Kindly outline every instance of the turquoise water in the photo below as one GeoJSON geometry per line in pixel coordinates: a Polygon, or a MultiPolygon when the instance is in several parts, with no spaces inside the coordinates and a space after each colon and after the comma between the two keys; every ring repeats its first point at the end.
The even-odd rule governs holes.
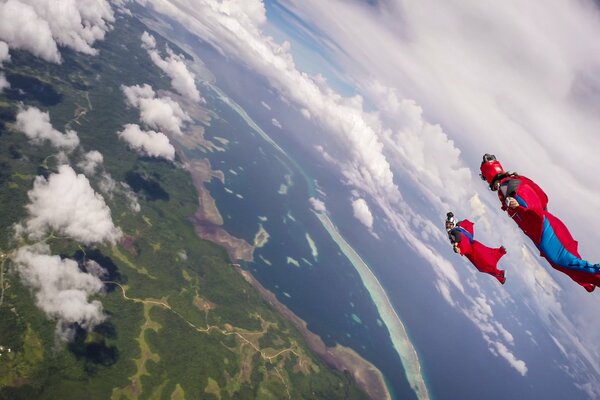
{"type": "Polygon", "coordinates": [[[268,232],[270,237],[265,246],[255,251],[255,262],[244,264],[266,288],[274,292],[280,300],[307,322],[309,329],[320,335],[327,345],[332,346],[338,343],[352,348],[379,368],[384,374],[392,392],[405,399],[416,396],[404,376],[402,364],[388,331],[371,297],[355,267],[331,237],[310,207],[309,198],[314,197],[316,192],[313,181],[297,164],[253,129],[240,115],[218,99],[216,92],[212,95],[204,91],[204,95],[220,117],[212,121],[206,132],[206,138],[223,137],[230,141],[225,152],[190,152],[189,156],[203,158],[208,156],[214,169],[222,170],[225,175],[225,185],[215,178],[207,185],[225,221],[224,226],[230,233],[252,243],[260,225],[268,232]]]}

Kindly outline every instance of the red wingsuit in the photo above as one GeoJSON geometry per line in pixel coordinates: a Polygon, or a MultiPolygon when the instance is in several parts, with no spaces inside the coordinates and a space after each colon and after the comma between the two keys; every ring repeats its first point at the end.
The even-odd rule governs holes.
{"type": "MultiPolygon", "coordinates": [[[[548,197],[539,186],[529,179],[523,176],[512,176],[501,179],[498,197],[502,204],[502,209],[506,211],[528,237],[537,245],[541,242],[546,220],[553,230],[558,240],[568,252],[581,259],[578,249],[578,243],[572,236],[565,224],[547,210],[548,197]],[[519,205],[514,210],[505,205],[506,194],[512,194],[511,198],[516,196],[519,205]],[[503,193],[503,186],[508,187],[511,180],[521,181],[514,193],[503,193]]],[[[557,264],[541,250],[540,255],[544,257],[554,269],[564,273],[589,292],[593,291],[595,286],[600,286],[600,274],[596,274],[567,268],[557,264]]]]}
{"type": "Polygon", "coordinates": [[[506,254],[506,250],[502,247],[498,248],[490,248],[473,239],[474,234],[473,227],[473,223],[467,220],[464,220],[457,223],[456,227],[450,230],[448,234],[452,242],[457,244],[461,254],[467,257],[468,260],[481,272],[489,274],[495,277],[501,284],[505,284],[505,271],[497,268],[497,264],[501,257],[506,254]]]}
{"type": "Polygon", "coordinates": [[[600,286],[600,273],[598,273],[598,264],[593,265],[582,259],[578,252],[578,245],[563,222],[547,210],[548,198],[542,189],[534,182],[526,177],[514,174],[506,174],[500,163],[495,159],[488,161],[484,160],[481,167],[481,177],[492,186],[494,182],[499,179],[498,195],[502,207],[539,249],[542,256],[557,270],[564,273],[587,290],[588,292],[592,292],[596,286],[600,286]],[[514,197],[519,204],[516,208],[512,209],[506,205],[506,197],[514,197]]]}

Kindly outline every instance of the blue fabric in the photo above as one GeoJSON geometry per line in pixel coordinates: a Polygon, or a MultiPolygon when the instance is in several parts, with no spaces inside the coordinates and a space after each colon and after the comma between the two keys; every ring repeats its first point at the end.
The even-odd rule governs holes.
{"type": "Polygon", "coordinates": [[[454,229],[457,229],[461,231],[464,235],[466,235],[472,245],[473,241],[474,243],[474,239],[473,237],[468,231],[463,228],[459,226],[458,226],[454,229]]]}
{"type": "Polygon", "coordinates": [[[592,264],[585,260],[579,258],[569,252],[559,240],[547,218],[544,218],[544,223],[542,235],[538,248],[551,262],[557,265],[569,269],[589,273],[600,273],[600,264],[592,264]]]}
{"type": "Polygon", "coordinates": [[[520,206],[525,207],[523,208],[528,208],[528,207],[527,203],[520,197],[521,196],[515,195],[515,198],[520,206]]]}

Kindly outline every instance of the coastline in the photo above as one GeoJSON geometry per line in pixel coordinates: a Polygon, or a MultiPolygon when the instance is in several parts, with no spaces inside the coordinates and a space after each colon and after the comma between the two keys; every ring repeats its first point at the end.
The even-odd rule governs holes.
{"type": "MultiPolygon", "coordinates": [[[[195,130],[192,140],[176,135],[168,135],[176,147],[178,155],[184,167],[190,174],[198,195],[199,203],[198,209],[190,218],[197,235],[202,239],[210,241],[224,248],[228,254],[233,263],[240,261],[252,262],[254,250],[265,245],[269,238],[269,234],[261,225],[255,237],[255,243],[251,244],[230,234],[222,227],[223,219],[212,196],[204,185],[215,177],[225,183],[224,172],[217,170],[213,170],[210,161],[206,159],[196,159],[190,160],[186,155],[185,149],[192,149],[199,145],[209,151],[213,151],[214,145],[204,138],[204,128],[195,130]]],[[[249,272],[244,270],[237,264],[233,264],[236,269],[260,294],[275,310],[291,322],[299,331],[312,351],[331,368],[335,369],[343,373],[349,373],[357,384],[373,400],[391,400],[392,398],[381,371],[376,367],[352,349],[338,344],[334,347],[327,347],[319,336],[308,329],[307,323],[277,299],[275,295],[267,289],[249,272]]],[[[205,118],[210,119],[210,114],[204,113],[205,118]]],[[[269,142],[277,148],[276,144],[269,142]]],[[[313,253],[317,251],[315,246],[313,253]]]]}
{"type": "MultiPolygon", "coordinates": [[[[308,329],[306,322],[278,300],[274,294],[267,289],[247,271],[243,270],[238,264],[233,264],[236,269],[261,295],[273,308],[291,322],[299,331],[306,341],[309,348],[330,367],[344,373],[349,373],[360,388],[364,390],[370,398],[377,400],[391,400],[391,395],[385,382],[383,374],[372,364],[352,349],[338,344],[334,347],[327,347],[320,337],[308,329]]],[[[258,246],[251,245],[244,240],[232,236],[221,227],[223,221],[213,198],[203,184],[214,177],[221,179],[222,171],[212,171],[209,159],[189,161],[183,156],[186,169],[190,172],[199,197],[199,207],[195,214],[190,218],[199,237],[217,244],[225,248],[232,262],[243,261],[252,261],[254,249],[268,240],[268,232],[259,230],[257,236],[258,246]]]]}
{"type": "Polygon", "coordinates": [[[273,293],[267,289],[249,272],[241,268],[240,264],[233,264],[237,271],[243,276],[246,281],[252,285],[273,308],[291,322],[297,328],[304,338],[309,348],[321,359],[329,366],[341,372],[350,374],[358,385],[365,391],[370,398],[377,400],[391,400],[391,395],[387,387],[382,373],[372,364],[350,348],[342,346],[338,344],[334,347],[327,347],[320,337],[308,329],[306,322],[299,317],[285,305],[279,301],[273,293]]]}

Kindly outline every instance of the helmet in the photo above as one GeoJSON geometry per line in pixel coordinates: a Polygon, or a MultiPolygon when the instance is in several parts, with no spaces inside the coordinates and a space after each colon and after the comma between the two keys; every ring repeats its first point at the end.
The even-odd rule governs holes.
{"type": "Polygon", "coordinates": [[[497,161],[494,155],[486,154],[483,156],[483,160],[480,167],[480,176],[482,180],[487,181],[490,186],[493,184],[494,179],[497,175],[505,172],[502,166],[499,161],[497,161]]]}
{"type": "Polygon", "coordinates": [[[445,220],[446,230],[449,231],[455,227],[456,225],[456,218],[455,220],[454,215],[452,212],[448,212],[447,215],[446,222],[445,220]]]}

